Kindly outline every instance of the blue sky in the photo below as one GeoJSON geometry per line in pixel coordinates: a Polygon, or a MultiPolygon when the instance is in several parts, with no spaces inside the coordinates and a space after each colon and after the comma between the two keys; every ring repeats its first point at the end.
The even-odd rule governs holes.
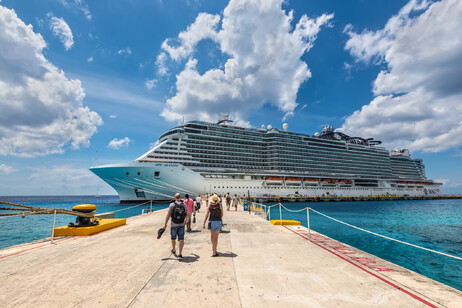
{"type": "Polygon", "coordinates": [[[103,164],[132,161],[148,150],[161,133],[185,119],[215,121],[221,111],[229,113],[238,125],[253,127],[270,124],[280,128],[286,121],[290,131],[311,134],[321,131],[325,125],[333,125],[348,134],[382,140],[387,148],[405,147],[411,149],[412,157],[424,159],[428,178],[444,182],[443,191],[447,193],[462,193],[462,41],[459,36],[462,25],[462,2],[455,0],[429,1],[321,0],[141,1],[36,0],[22,1],[0,0],[0,195],[96,194],[116,194],[111,188],[87,170],[97,162],[103,164]]]}

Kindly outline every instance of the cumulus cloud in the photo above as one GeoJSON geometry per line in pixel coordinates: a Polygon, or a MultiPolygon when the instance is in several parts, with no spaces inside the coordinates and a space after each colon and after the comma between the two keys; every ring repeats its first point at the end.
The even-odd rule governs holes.
{"type": "Polygon", "coordinates": [[[169,121],[196,119],[214,121],[217,114],[227,112],[238,124],[248,125],[246,119],[252,110],[257,110],[267,102],[279,108],[287,117],[291,115],[297,106],[296,97],[300,85],[311,77],[311,72],[301,57],[310,50],[322,26],[328,25],[333,16],[325,14],[312,20],[304,15],[295,23],[292,12],[285,12],[281,7],[284,0],[231,0],[221,16],[204,13],[199,14],[194,22],[174,40],[168,38],[162,45],[163,52],[176,62],[186,60],[185,68],[176,76],[176,94],[168,100],[162,114],[169,121]],[[204,40],[210,40],[216,44],[217,50],[228,58],[223,67],[212,68],[201,74],[197,68],[198,60],[193,57],[197,44],[204,40]]]}
{"type": "Polygon", "coordinates": [[[4,165],[6,164],[0,164],[0,174],[9,174],[13,172],[16,172],[17,170],[10,166],[4,165]]]}
{"type": "Polygon", "coordinates": [[[50,27],[52,30],[54,35],[58,37],[63,44],[66,50],[68,50],[72,47],[74,43],[73,36],[72,32],[70,28],[63,18],[59,18],[52,16],[50,22],[50,27]]]}
{"type": "Polygon", "coordinates": [[[0,72],[0,111],[0,155],[27,156],[33,156],[64,152],[64,147],[69,144],[75,149],[81,146],[89,146],[91,136],[96,132],[97,126],[103,124],[100,116],[82,104],[85,95],[79,80],[72,80],[67,78],[64,73],[48,61],[42,54],[46,44],[40,34],[34,33],[32,26],[27,26],[21,21],[13,10],[0,6],[0,72]]]}
{"type": "Polygon", "coordinates": [[[446,0],[435,2],[412,0],[388,21],[384,28],[374,32],[365,30],[361,33],[355,33],[352,26],[346,26],[345,31],[350,37],[345,47],[358,62],[386,64],[386,68],[379,73],[373,84],[373,92],[376,96],[370,103],[346,118],[342,130],[355,134],[359,133],[380,138],[391,146],[405,146],[413,150],[437,152],[462,146],[462,121],[459,117],[462,113],[462,43],[459,32],[462,27],[462,1],[446,0]]]}
{"type": "Polygon", "coordinates": [[[111,148],[115,150],[119,150],[119,149],[128,147],[133,141],[130,138],[126,137],[122,139],[119,139],[115,138],[109,142],[108,147],[109,148],[111,148]]]}
{"type": "Polygon", "coordinates": [[[87,60],[88,64],[89,63],[93,62],[93,57],[88,57],[87,60]]]}

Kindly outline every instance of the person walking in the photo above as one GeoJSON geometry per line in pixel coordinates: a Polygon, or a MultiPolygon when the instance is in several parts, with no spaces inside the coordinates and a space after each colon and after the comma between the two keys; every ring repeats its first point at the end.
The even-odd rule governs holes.
{"type": "Polygon", "coordinates": [[[238,207],[239,201],[239,199],[237,195],[235,193],[234,199],[233,197],[233,202],[235,209],[236,212],[238,207]]]}
{"type": "Polygon", "coordinates": [[[220,199],[217,195],[213,195],[210,199],[211,200],[210,204],[207,208],[203,225],[204,230],[208,218],[210,225],[211,235],[211,239],[213,255],[211,256],[218,256],[217,248],[218,242],[218,237],[222,226],[223,208],[220,202],[219,203],[220,199]]]}
{"type": "Polygon", "coordinates": [[[226,199],[225,197],[226,201],[227,211],[231,210],[230,209],[231,203],[231,196],[228,192],[226,195],[226,199]]]}
{"type": "Polygon", "coordinates": [[[202,200],[200,195],[199,194],[196,198],[196,211],[199,212],[199,208],[200,210],[202,200]]]}
{"type": "Polygon", "coordinates": [[[189,199],[189,194],[185,194],[184,204],[187,206],[188,215],[188,219],[186,221],[186,230],[187,232],[191,232],[192,231],[191,226],[192,215],[194,212],[194,217],[195,215],[196,210],[194,206],[194,202],[190,197],[189,199]]]}
{"type": "Polygon", "coordinates": [[[178,192],[175,196],[175,200],[170,204],[163,228],[165,229],[170,218],[171,220],[171,238],[172,248],[171,252],[181,261],[183,259],[182,252],[184,245],[185,223],[189,217],[188,210],[187,206],[181,201],[181,196],[178,192]],[[176,250],[176,241],[177,237],[179,242],[179,254],[177,257],[176,250]]]}

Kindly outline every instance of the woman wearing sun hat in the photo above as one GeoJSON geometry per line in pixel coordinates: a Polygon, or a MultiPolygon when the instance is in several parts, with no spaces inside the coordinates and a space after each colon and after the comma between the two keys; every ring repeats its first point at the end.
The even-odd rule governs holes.
{"type": "Polygon", "coordinates": [[[218,238],[222,225],[223,208],[220,202],[220,198],[215,194],[210,199],[210,204],[207,209],[203,225],[204,230],[208,218],[210,223],[211,237],[213,256],[218,256],[217,250],[218,238]]]}

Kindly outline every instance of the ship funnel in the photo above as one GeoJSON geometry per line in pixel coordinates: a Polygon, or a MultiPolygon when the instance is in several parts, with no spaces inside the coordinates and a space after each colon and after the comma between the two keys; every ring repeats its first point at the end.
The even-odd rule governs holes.
{"type": "Polygon", "coordinates": [[[288,127],[289,127],[287,123],[284,123],[283,126],[284,131],[288,131],[288,127]]]}
{"type": "Polygon", "coordinates": [[[263,130],[267,130],[266,129],[265,125],[261,125],[261,129],[263,130]]]}
{"type": "Polygon", "coordinates": [[[272,130],[272,125],[269,125],[267,126],[268,130],[272,130]]]}

